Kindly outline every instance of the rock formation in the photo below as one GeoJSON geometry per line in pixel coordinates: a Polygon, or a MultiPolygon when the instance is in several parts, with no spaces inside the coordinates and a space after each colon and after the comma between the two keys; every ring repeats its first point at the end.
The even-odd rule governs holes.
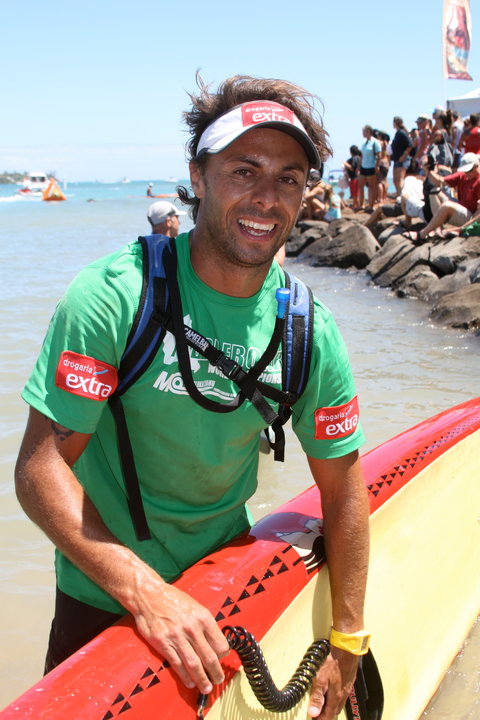
{"type": "Polygon", "coordinates": [[[365,270],[371,282],[385,288],[391,288],[401,297],[412,297],[427,302],[430,307],[430,317],[435,321],[447,326],[480,332],[480,237],[455,237],[448,239],[438,237],[417,245],[403,236],[404,229],[400,222],[401,218],[388,218],[373,225],[371,230],[363,225],[368,216],[350,214],[345,217],[330,223],[312,220],[299,220],[287,243],[286,254],[290,257],[298,257],[314,266],[329,266],[365,270]]]}

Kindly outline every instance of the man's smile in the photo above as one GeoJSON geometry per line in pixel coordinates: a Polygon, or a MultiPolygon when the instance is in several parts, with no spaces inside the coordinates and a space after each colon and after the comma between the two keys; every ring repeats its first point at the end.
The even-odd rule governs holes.
{"type": "Polygon", "coordinates": [[[276,225],[275,223],[262,223],[257,221],[253,221],[242,218],[238,220],[239,225],[249,234],[256,237],[260,237],[268,235],[275,229],[276,225]]]}

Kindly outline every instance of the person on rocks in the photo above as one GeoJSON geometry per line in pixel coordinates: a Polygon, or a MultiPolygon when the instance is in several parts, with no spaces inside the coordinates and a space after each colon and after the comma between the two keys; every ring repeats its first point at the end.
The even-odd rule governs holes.
{"type": "Polygon", "coordinates": [[[365,186],[368,190],[368,198],[366,212],[373,212],[374,207],[376,200],[376,176],[381,150],[381,146],[378,140],[373,137],[373,128],[369,125],[365,125],[362,131],[365,140],[361,148],[362,158],[359,181],[359,205],[358,210],[364,209],[365,186]]]}
{"type": "Polygon", "coordinates": [[[380,143],[381,149],[378,158],[376,173],[376,180],[377,184],[376,189],[376,197],[375,204],[385,202],[388,194],[388,173],[391,162],[390,149],[390,136],[386,133],[382,131],[376,131],[375,136],[380,143]]]}
{"type": "Polygon", "coordinates": [[[376,223],[385,218],[395,218],[405,215],[404,219],[399,221],[406,227],[410,227],[412,218],[419,218],[425,221],[424,212],[425,203],[424,198],[423,180],[420,176],[420,168],[416,163],[412,163],[407,170],[401,193],[396,199],[394,203],[386,203],[379,205],[369,217],[365,223],[365,227],[369,228],[373,227],[376,223]]]}
{"type": "Polygon", "coordinates": [[[413,145],[412,140],[403,120],[400,116],[393,117],[393,126],[396,131],[391,143],[391,160],[393,164],[393,180],[397,196],[400,196],[403,185],[410,162],[410,152],[413,145]]]}
{"type": "Polygon", "coordinates": [[[459,147],[462,152],[467,153],[473,153],[480,154],[480,113],[473,113],[469,115],[468,122],[464,122],[464,130],[459,142],[459,147]]]}
{"type": "Polygon", "coordinates": [[[357,145],[352,145],[350,148],[350,158],[344,162],[344,168],[348,178],[350,194],[350,198],[352,202],[352,209],[354,210],[358,209],[359,205],[358,189],[359,181],[359,176],[361,164],[361,152],[357,145]]]}
{"type": "Polygon", "coordinates": [[[424,157],[427,153],[430,142],[431,129],[431,119],[426,115],[423,114],[418,116],[416,121],[418,130],[418,134],[415,143],[415,153],[412,159],[422,166],[424,157]]]}
{"type": "Polygon", "coordinates": [[[460,141],[463,131],[464,127],[464,123],[458,111],[454,110],[452,113],[452,117],[453,121],[452,126],[452,142],[454,154],[454,160],[452,169],[457,170],[459,165],[462,153],[460,150],[460,141]]]}
{"type": "Polygon", "coordinates": [[[432,158],[439,168],[447,172],[451,172],[453,166],[454,158],[452,143],[452,116],[450,111],[442,112],[438,111],[435,116],[435,123],[431,132],[427,155],[432,158]]]}
{"type": "Polygon", "coordinates": [[[318,178],[312,182],[311,186],[306,188],[302,204],[301,217],[308,219],[323,220],[330,206],[330,199],[333,191],[332,186],[327,183],[322,179],[318,178]]]}
{"type": "Polygon", "coordinates": [[[425,227],[418,232],[411,231],[403,234],[404,236],[416,243],[425,242],[431,234],[435,233],[439,237],[452,237],[459,234],[460,230],[480,218],[480,156],[473,153],[466,153],[461,160],[458,172],[443,176],[432,170],[428,170],[428,179],[441,189],[446,185],[457,190],[458,201],[447,198],[441,193],[431,195],[430,200],[433,216],[425,227]],[[446,233],[438,232],[447,223],[456,227],[446,233]]]}
{"type": "MultiPolygon", "coordinates": [[[[276,290],[285,286],[285,273],[273,258],[288,238],[298,215],[310,168],[318,168],[331,149],[312,94],[284,80],[234,76],[213,91],[198,78],[199,89],[185,118],[189,128],[190,180],[193,193],[179,187],[179,198],[189,206],[195,226],[167,246],[178,258],[176,273],[169,272],[169,283],[179,288],[172,328],[142,376],[122,396],[138,478],[137,489],[146,529],[137,535],[139,508],[129,511],[112,414],[119,362],[134,322],[142,289],[142,245],[138,240],[80,272],[57,307],[37,364],[22,394],[31,409],[16,468],[16,491],[23,508],[56,544],[57,595],[45,669],[50,670],[124,613],[131,612],[141,636],[163,657],[185,685],[206,694],[225,679],[220,659],[228,653],[228,644],[210,611],[171,583],[185,569],[250,526],[246,503],[256,489],[260,432],[266,424],[253,401],[245,400],[239,412],[218,412],[218,398],[231,405],[239,393],[236,385],[207,362],[200,362],[185,349],[185,322],[218,348],[238,348],[236,358],[246,372],[270,343],[277,323],[276,290]],[[189,376],[185,364],[179,365],[181,350],[198,391],[169,379],[189,376]]],[[[315,678],[308,709],[309,716],[332,720],[340,711],[353,684],[368,635],[363,629],[363,610],[368,561],[368,501],[357,452],[363,440],[354,385],[346,350],[330,312],[314,299],[313,345],[305,391],[293,407],[293,427],[301,442],[321,495],[332,604],[331,652],[315,678]]],[[[282,385],[282,352],[277,352],[265,371],[280,391],[282,385]]]]}

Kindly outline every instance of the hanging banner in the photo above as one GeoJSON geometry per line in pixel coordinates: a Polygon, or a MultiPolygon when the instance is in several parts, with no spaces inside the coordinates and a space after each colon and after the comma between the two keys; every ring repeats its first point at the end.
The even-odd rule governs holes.
{"type": "Polygon", "coordinates": [[[444,74],[446,78],[466,80],[473,80],[467,71],[467,67],[471,38],[471,23],[470,0],[444,0],[443,29],[443,46],[444,74]]]}

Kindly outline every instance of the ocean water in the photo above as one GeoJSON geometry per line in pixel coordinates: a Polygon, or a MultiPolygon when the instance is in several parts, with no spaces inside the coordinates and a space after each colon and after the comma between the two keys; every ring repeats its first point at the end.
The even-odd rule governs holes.
{"type": "MultiPolygon", "coordinates": [[[[17,197],[15,186],[0,186],[0,295],[2,302],[0,441],[0,639],[3,651],[0,656],[0,707],[4,706],[40,677],[52,610],[54,580],[51,544],[25,516],[14,496],[13,469],[28,411],[19,395],[36,359],[51,314],[66,285],[85,264],[116,249],[149,229],[145,214],[152,199],[146,197],[147,181],[127,183],[74,183],[66,185],[67,202],[51,203],[17,197]]],[[[387,290],[369,286],[364,273],[310,267],[287,260],[287,265],[313,287],[317,295],[332,309],[349,348],[362,409],[362,421],[367,436],[366,451],[411,426],[451,406],[480,394],[480,337],[435,326],[428,319],[428,308],[421,302],[397,298],[387,290]]],[[[436,720],[456,720],[480,717],[480,686],[479,677],[480,631],[478,624],[424,716],[436,720]]],[[[252,512],[257,519],[310,485],[303,455],[292,444],[284,467],[274,467],[267,457],[262,459],[259,488],[252,502],[252,512]]],[[[174,182],[156,181],[153,192],[161,195],[175,192],[174,182]]],[[[182,217],[182,230],[192,227],[188,217],[182,217]]]]}

